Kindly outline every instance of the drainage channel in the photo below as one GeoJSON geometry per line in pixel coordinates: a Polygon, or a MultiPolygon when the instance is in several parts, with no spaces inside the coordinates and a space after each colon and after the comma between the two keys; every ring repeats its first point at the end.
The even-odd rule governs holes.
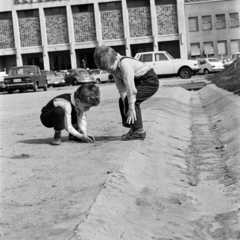
{"type": "Polygon", "coordinates": [[[224,151],[225,145],[220,141],[218,136],[216,133],[216,126],[213,126],[211,119],[208,115],[202,102],[200,93],[196,92],[192,97],[191,101],[192,109],[191,113],[192,117],[192,125],[191,129],[192,135],[191,143],[186,153],[186,159],[188,166],[187,174],[188,174],[190,188],[189,193],[192,197],[194,206],[199,214],[199,220],[200,224],[198,232],[199,236],[202,236],[202,239],[208,239],[229,240],[240,239],[239,220],[238,219],[240,208],[234,208],[233,203],[236,196],[226,194],[228,185],[224,183],[230,179],[226,179],[225,172],[228,171],[227,176],[231,176],[233,175],[228,168],[224,156],[224,151]]]}

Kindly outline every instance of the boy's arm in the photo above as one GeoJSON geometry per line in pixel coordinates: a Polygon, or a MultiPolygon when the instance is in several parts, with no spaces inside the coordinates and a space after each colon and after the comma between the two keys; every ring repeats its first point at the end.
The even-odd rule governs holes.
{"type": "Polygon", "coordinates": [[[57,98],[56,98],[53,103],[55,107],[59,106],[63,108],[65,112],[65,116],[64,121],[65,130],[69,132],[72,135],[78,138],[81,138],[82,136],[82,134],[77,131],[72,125],[71,120],[71,113],[72,109],[71,104],[67,101],[63,99],[57,98]]]}
{"type": "Polygon", "coordinates": [[[86,130],[87,126],[86,113],[87,112],[80,112],[77,117],[77,124],[80,132],[86,135],[87,135],[87,128],[86,130]]]}
{"type": "Polygon", "coordinates": [[[131,64],[128,63],[123,61],[122,63],[121,61],[121,72],[122,70],[124,84],[126,88],[127,98],[128,96],[129,109],[135,109],[135,105],[137,90],[135,86],[134,79],[134,70],[131,64]]]}

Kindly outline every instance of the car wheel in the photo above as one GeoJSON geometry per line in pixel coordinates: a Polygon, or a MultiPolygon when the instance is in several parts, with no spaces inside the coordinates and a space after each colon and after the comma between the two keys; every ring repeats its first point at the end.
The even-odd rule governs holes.
{"type": "Polygon", "coordinates": [[[19,89],[19,92],[22,93],[23,93],[24,90],[23,89],[19,89]]]}
{"type": "Polygon", "coordinates": [[[47,92],[48,85],[47,87],[47,83],[46,83],[43,88],[45,92],[46,90],[47,92]]]}
{"type": "Polygon", "coordinates": [[[38,86],[37,85],[38,84],[34,85],[33,90],[34,92],[38,92],[38,86]]]}
{"type": "Polygon", "coordinates": [[[74,79],[72,85],[74,86],[78,84],[78,83],[76,79],[74,79]]]}
{"type": "Polygon", "coordinates": [[[101,80],[100,79],[96,79],[96,82],[99,84],[101,84],[101,80]]]}
{"type": "Polygon", "coordinates": [[[8,90],[8,94],[12,94],[13,92],[13,90],[8,90]]]}
{"type": "Polygon", "coordinates": [[[180,77],[183,79],[191,78],[192,74],[192,73],[191,69],[187,67],[183,67],[183,69],[182,67],[179,73],[180,77]]]}
{"type": "Polygon", "coordinates": [[[207,69],[205,69],[204,72],[205,75],[209,74],[209,70],[207,69]]]}

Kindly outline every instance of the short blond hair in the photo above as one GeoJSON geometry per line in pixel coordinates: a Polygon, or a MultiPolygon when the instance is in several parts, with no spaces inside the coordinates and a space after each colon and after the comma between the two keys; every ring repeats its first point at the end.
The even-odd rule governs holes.
{"type": "Polygon", "coordinates": [[[96,47],[94,54],[94,57],[95,63],[99,69],[106,70],[114,64],[117,54],[117,53],[113,48],[103,45],[96,47]]]}

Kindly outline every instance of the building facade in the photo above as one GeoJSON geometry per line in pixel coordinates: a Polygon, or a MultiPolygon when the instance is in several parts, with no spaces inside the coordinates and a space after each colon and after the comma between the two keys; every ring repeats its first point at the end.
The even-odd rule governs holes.
{"type": "Polygon", "coordinates": [[[219,59],[225,59],[229,57],[232,53],[236,52],[240,52],[240,28],[239,23],[240,5],[240,1],[208,1],[202,1],[186,0],[184,9],[185,11],[185,17],[187,46],[188,52],[187,54],[188,58],[215,57],[219,59]]]}
{"type": "Polygon", "coordinates": [[[93,58],[94,48],[99,45],[104,44],[112,47],[121,54],[133,57],[137,52],[165,50],[175,57],[185,59],[199,57],[206,53],[218,57],[220,48],[220,55],[229,56],[233,48],[237,49],[240,40],[239,17],[239,0],[211,0],[205,1],[191,0],[87,0],[0,0],[0,69],[9,69],[11,66],[33,64],[39,65],[41,69],[62,70],[79,67],[96,68],[93,58]],[[225,30],[213,28],[215,16],[220,15],[219,20],[225,13],[225,30]],[[203,30],[200,26],[203,22],[207,24],[209,20],[209,15],[212,20],[212,29],[203,30]],[[233,21],[234,27],[226,22],[229,15],[233,21]],[[198,31],[192,31],[197,18],[198,24],[198,31]],[[224,40],[226,44],[227,51],[223,53],[224,40]],[[196,55],[196,49],[200,49],[200,55],[196,55]],[[213,46],[214,55],[211,51],[209,45],[213,46]],[[205,6],[213,9],[207,11],[205,6]]]}

